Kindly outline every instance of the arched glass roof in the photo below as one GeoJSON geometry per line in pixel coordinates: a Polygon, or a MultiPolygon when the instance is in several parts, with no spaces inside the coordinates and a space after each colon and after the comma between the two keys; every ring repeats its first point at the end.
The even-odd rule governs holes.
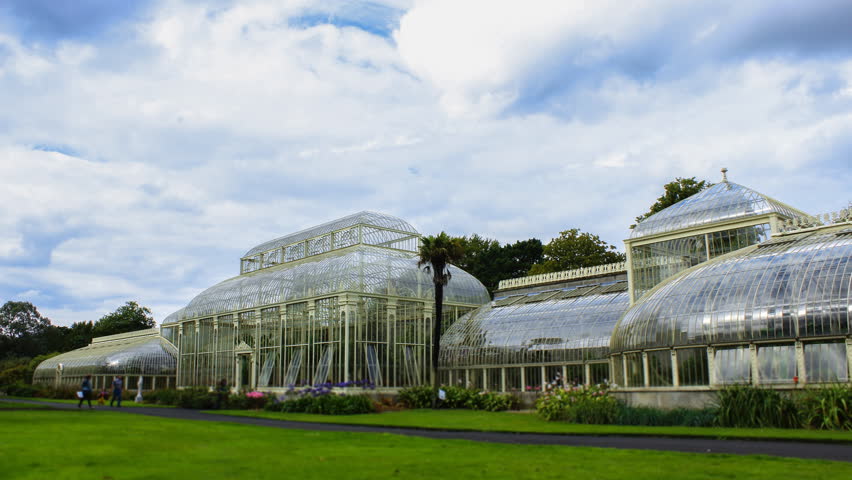
{"type": "Polygon", "coordinates": [[[61,354],[44,361],[35,370],[34,381],[51,381],[55,378],[58,364],[62,364],[62,377],[105,374],[140,375],[175,375],[177,351],[175,347],[156,334],[156,330],[150,330],[147,334],[131,336],[119,335],[95,339],[92,344],[86,347],[61,354]]]}
{"type": "Polygon", "coordinates": [[[250,257],[270,250],[306,240],[310,238],[321,236],[335,231],[358,225],[368,225],[402,231],[414,234],[418,234],[417,230],[406,221],[390,215],[366,211],[357,213],[297,232],[283,236],[256,246],[249,250],[243,257],[250,257]]]}
{"type": "Polygon", "coordinates": [[[565,361],[603,360],[607,358],[611,333],[618,319],[630,305],[626,281],[605,285],[585,286],[513,296],[495,300],[466,315],[453,324],[442,337],[441,356],[441,368],[518,364],[565,361]]]}
{"type": "Polygon", "coordinates": [[[647,294],[624,315],[613,333],[612,348],[614,352],[649,348],[779,339],[788,339],[850,334],[849,320],[852,303],[850,288],[852,281],[852,229],[848,225],[776,236],[758,245],[739,250],[684,271],[661,284],[647,294]]]}
{"type": "Polygon", "coordinates": [[[178,323],[183,314],[184,308],[182,308],[169,315],[161,322],[161,326],[167,326],[173,324],[178,323]]]}
{"type": "Polygon", "coordinates": [[[773,213],[790,218],[805,216],[805,213],[741,185],[724,181],[685,199],[643,220],[631,231],[630,240],[734,219],[773,213]]]}
{"type": "MultiPolygon", "coordinates": [[[[370,295],[386,295],[433,300],[432,277],[417,267],[417,254],[365,245],[360,245],[343,250],[305,259],[299,262],[289,263],[228,279],[206,290],[194,298],[183,310],[169,316],[166,321],[170,322],[288,302],[303,298],[335,294],[348,291],[370,295]]],[[[473,305],[480,305],[490,300],[486,289],[477,279],[460,269],[450,266],[452,279],[445,289],[445,302],[473,305]]]]}

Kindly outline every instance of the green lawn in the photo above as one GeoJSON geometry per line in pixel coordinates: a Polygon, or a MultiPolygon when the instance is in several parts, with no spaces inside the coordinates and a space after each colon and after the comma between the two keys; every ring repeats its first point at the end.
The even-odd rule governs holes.
{"type": "Polygon", "coordinates": [[[653,427],[606,425],[586,425],[544,421],[533,413],[472,411],[468,410],[432,410],[424,409],[361,415],[339,416],[308,414],[290,414],[260,411],[225,410],[214,412],[228,415],[257,417],[296,421],[422,428],[433,429],[549,433],[596,435],[625,435],[770,439],[852,443],[852,431],[826,431],[795,429],[755,429],[676,427],[653,427]]]}
{"type": "Polygon", "coordinates": [[[440,440],[392,435],[302,431],[212,422],[173,420],[86,409],[79,411],[7,411],[0,416],[0,458],[0,478],[51,480],[90,478],[105,479],[186,479],[283,478],[293,476],[302,479],[462,478],[513,479],[525,478],[654,479],[669,477],[706,479],[722,477],[815,479],[852,477],[852,463],[789,459],[760,456],[740,456],[568,447],[491,444],[456,440],[440,440]]]}
{"type": "MultiPolygon", "coordinates": [[[[5,397],[0,397],[0,398],[4,398],[22,400],[29,400],[47,403],[54,403],[75,404],[79,403],[79,399],[53,399],[29,397],[18,397],[9,396],[5,397]]],[[[144,407],[167,408],[174,408],[174,407],[166,405],[147,404],[143,403],[137,403],[131,400],[122,400],[122,408],[129,407],[144,407]]],[[[109,404],[108,400],[103,406],[98,406],[96,399],[92,399],[92,406],[103,408],[109,408],[109,404]]],[[[85,401],[84,406],[88,405],[85,401]]]]}

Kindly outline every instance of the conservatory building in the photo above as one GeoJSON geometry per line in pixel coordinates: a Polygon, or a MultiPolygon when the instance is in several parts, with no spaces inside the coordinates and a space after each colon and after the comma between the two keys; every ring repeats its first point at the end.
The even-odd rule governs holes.
{"type": "Polygon", "coordinates": [[[705,404],[711,391],[729,383],[748,383],[783,388],[822,383],[848,382],[852,363],[852,334],[849,323],[852,304],[852,219],[849,209],[816,218],[748,188],[728,181],[723,169],[723,181],[639,222],[626,241],[626,263],[526,277],[502,282],[495,299],[453,324],[442,339],[442,380],[490,390],[515,391],[539,390],[555,379],[578,383],[613,382],[628,401],[664,406],[705,404]]]}
{"type": "MultiPolygon", "coordinates": [[[[428,383],[434,300],[432,277],[417,266],[420,234],[403,219],[371,212],[362,212],[263,243],[249,250],[240,260],[240,274],[210,287],[191,300],[188,305],[163,320],[162,333],[179,347],[178,386],[211,386],[221,379],[238,388],[254,388],[273,391],[295,385],[312,385],[324,383],[368,382],[383,390],[428,383]]],[[[442,322],[447,325],[490,299],[486,289],[476,278],[451,265],[452,280],[445,289],[445,304],[442,322]]]]}
{"type": "Polygon", "coordinates": [[[116,375],[124,376],[127,387],[131,388],[140,381],[143,390],[175,387],[177,350],[173,344],[160,336],[157,328],[94,338],[89,346],[68,352],[49,358],[38,365],[34,373],[33,383],[54,386],[79,386],[86,375],[92,375],[92,384],[95,389],[108,388],[116,375]]]}

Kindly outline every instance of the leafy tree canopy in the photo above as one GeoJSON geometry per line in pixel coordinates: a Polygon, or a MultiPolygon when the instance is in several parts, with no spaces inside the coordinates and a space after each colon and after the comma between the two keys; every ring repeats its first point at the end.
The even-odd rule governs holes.
{"type": "Polygon", "coordinates": [[[120,307],[115,311],[104,316],[95,323],[92,332],[93,336],[103,336],[154,328],[156,324],[149,308],[140,306],[134,301],[128,301],[126,304],[120,307]]]}
{"type": "Polygon", "coordinates": [[[42,334],[51,324],[49,319],[41,315],[33,304],[29,302],[7,301],[0,309],[0,336],[11,338],[19,338],[27,336],[34,336],[42,334]]]}
{"type": "Polygon", "coordinates": [[[491,294],[502,280],[524,276],[533,265],[543,260],[543,246],[540,240],[534,238],[509,244],[502,245],[496,240],[486,238],[474,234],[470,236],[458,237],[464,247],[464,255],[456,264],[456,265],[479,279],[491,294]]]}
{"type": "Polygon", "coordinates": [[[560,233],[559,237],[555,238],[543,248],[544,262],[537,263],[530,268],[529,274],[533,275],[594,266],[617,262],[625,260],[625,255],[617,251],[615,246],[605,243],[599,236],[573,228],[560,233]]]}
{"type": "Polygon", "coordinates": [[[648,212],[635,218],[637,223],[660,211],[705,189],[714,185],[706,180],[697,181],[695,177],[685,178],[677,177],[675,180],[664,185],[664,192],[650,208],[648,212]]]}

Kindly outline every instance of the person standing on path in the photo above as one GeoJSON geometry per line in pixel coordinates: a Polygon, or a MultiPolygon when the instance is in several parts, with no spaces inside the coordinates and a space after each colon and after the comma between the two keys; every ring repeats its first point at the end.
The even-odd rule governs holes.
{"type": "Polygon", "coordinates": [[[229,390],[227,380],[224,378],[217,383],[216,390],[217,395],[216,400],[216,410],[221,409],[224,399],[226,401],[229,390]]]}
{"type": "Polygon", "coordinates": [[[78,408],[81,408],[84,400],[86,400],[90,409],[93,408],[91,403],[92,391],[91,379],[91,375],[86,375],[81,385],[81,390],[82,396],[81,396],[78,404],[78,408]]]}
{"type": "Polygon", "coordinates": [[[115,376],[112,385],[113,390],[112,395],[110,401],[110,406],[112,407],[114,402],[117,400],[118,408],[121,408],[122,395],[123,389],[123,381],[121,376],[115,376]]]}

